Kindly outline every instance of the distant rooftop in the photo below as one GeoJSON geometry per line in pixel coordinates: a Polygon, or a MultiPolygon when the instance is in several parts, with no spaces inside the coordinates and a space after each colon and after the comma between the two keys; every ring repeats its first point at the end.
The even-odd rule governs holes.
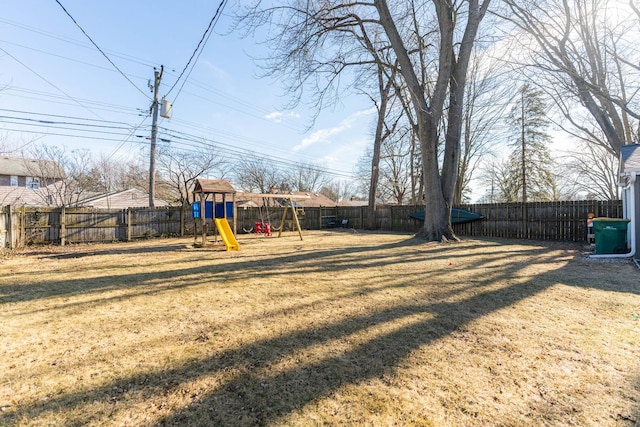
{"type": "Polygon", "coordinates": [[[63,169],[55,161],[41,160],[35,160],[16,157],[0,157],[0,175],[34,177],[54,179],[64,179],[65,175],[63,169]]]}

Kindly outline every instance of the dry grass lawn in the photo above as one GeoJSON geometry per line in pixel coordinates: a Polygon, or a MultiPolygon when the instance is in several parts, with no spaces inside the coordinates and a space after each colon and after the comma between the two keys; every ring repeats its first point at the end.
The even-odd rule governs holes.
{"type": "Polygon", "coordinates": [[[493,240],[468,240],[455,244],[427,244],[408,235],[340,231],[306,233],[302,242],[292,232],[280,239],[240,236],[241,252],[228,252],[215,248],[194,248],[190,239],[153,240],[118,244],[36,248],[0,257],[0,425],[37,426],[266,425],[538,426],[542,425],[629,426],[640,423],[640,270],[628,262],[607,263],[584,259],[581,245],[493,240]]]}

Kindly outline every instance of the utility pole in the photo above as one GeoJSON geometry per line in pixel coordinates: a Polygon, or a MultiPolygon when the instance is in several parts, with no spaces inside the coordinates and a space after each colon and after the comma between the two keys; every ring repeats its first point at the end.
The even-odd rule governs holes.
{"type": "Polygon", "coordinates": [[[156,147],[157,132],[158,112],[158,94],[163,71],[163,67],[162,64],[159,71],[154,68],[154,83],[153,88],[154,96],[151,108],[152,116],[152,125],[151,136],[150,155],[149,184],[149,207],[154,208],[155,191],[156,147]]]}

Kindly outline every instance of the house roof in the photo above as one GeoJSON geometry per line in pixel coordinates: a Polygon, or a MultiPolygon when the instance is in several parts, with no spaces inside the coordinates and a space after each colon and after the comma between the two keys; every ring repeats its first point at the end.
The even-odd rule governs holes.
{"type": "Polygon", "coordinates": [[[193,191],[199,193],[234,194],[237,192],[233,187],[228,180],[197,179],[193,191]]]}
{"type": "Polygon", "coordinates": [[[236,199],[237,205],[241,207],[259,206],[260,207],[267,203],[268,206],[277,206],[284,207],[292,197],[295,207],[302,207],[336,206],[335,202],[322,194],[309,192],[297,191],[295,192],[266,194],[252,193],[239,193],[236,199]]]}
{"type": "Polygon", "coordinates": [[[17,157],[0,157],[0,175],[8,175],[46,178],[57,179],[64,179],[65,177],[64,171],[60,165],[54,161],[44,160],[35,160],[17,157]]]}
{"type": "MultiPolygon", "coordinates": [[[[0,187],[0,206],[6,205],[39,207],[46,206],[60,206],[63,204],[59,199],[58,189],[52,183],[50,186],[34,189],[23,187],[0,187]]],[[[122,191],[106,194],[102,193],[98,194],[95,193],[91,196],[78,201],[76,205],[88,207],[111,209],[121,209],[141,207],[147,207],[149,197],[148,193],[137,189],[130,189],[122,191]]],[[[169,203],[160,199],[155,199],[154,204],[157,207],[169,206],[169,203]]]]}
{"type": "Polygon", "coordinates": [[[338,203],[339,206],[350,207],[357,207],[368,206],[368,201],[366,200],[343,200],[338,203]]]}
{"type": "MultiPolygon", "coordinates": [[[[331,206],[335,206],[338,204],[336,202],[320,193],[304,192],[291,192],[290,195],[304,196],[308,196],[308,198],[295,199],[294,202],[298,205],[304,207],[310,207],[331,206]]],[[[286,193],[284,196],[286,199],[286,193]]]]}
{"type": "Polygon", "coordinates": [[[635,144],[631,145],[626,145],[621,147],[621,168],[623,172],[631,172],[640,173],[640,144],[635,144]]]}
{"type": "MultiPolygon", "coordinates": [[[[368,200],[343,200],[337,205],[348,207],[346,206],[355,207],[365,207],[369,204],[368,200]]],[[[376,198],[375,202],[376,206],[380,206],[389,204],[382,199],[378,198],[376,198]]]]}

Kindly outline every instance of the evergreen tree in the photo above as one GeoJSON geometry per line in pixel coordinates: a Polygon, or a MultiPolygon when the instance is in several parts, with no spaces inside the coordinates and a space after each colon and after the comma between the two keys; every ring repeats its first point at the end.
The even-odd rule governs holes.
{"type": "Polygon", "coordinates": [[[555,185],[553,170],[553,161],[547,145],[551,138],[547,132],[550,122],[546,115],[546,108],[542,93],[526,83],[519,92],[518,100],[512,108],[508,117],[509,124],[513,131],[513,140],[509,145],[514,149],[509,157],[509,166],[511,179],[516,188],[522,202],[553,200],[555,185]]]}

